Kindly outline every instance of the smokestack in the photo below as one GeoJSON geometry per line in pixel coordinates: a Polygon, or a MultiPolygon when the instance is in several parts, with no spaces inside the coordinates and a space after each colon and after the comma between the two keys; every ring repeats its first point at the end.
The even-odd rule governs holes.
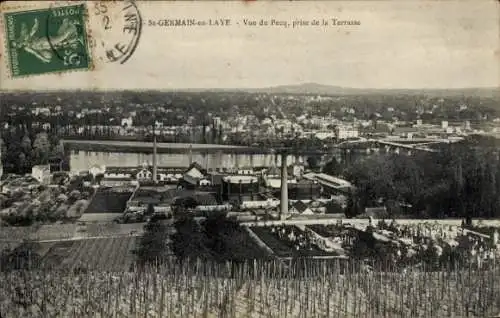
{"type": "Polygon", "coordinates": [[[156,183],[157,183],[157,145],[156,136],[154,133],[153,142],[153,182],[156,183]]]}
{"type": "Polygon", "coordinates": [[[189,162],[189,164],[190,166],[193,162],[193,155],[192,150],[192,146],[190,143],[188,151],[189,162]]]}
{"type": "Polygon", "coordinates": [[[287,157],[285,152],[284,152],[282,153],[281,154],[281,190],[280,211],[280,219],[285,219],[288,214],[288,184],[287,179],[288,181],[287,172],[287,163],[286,161],[287,157]]]}

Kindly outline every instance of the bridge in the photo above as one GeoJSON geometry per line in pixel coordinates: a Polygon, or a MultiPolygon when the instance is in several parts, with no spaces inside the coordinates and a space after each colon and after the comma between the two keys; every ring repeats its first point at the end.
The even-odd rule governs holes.
{"type": "Polygon", "coordinates": [[[394,149],[396,152],[400,150],[398,149],[410,150],[408,151],[415,150],[427,152],[437,152],[437,150],[429,147],[431,145],[445,144],[449,144],[461,141],[463,138],[446,139],[430,138],[414,138],[410,139],[396,138],[385,138],[381,139],[364,139],[349,141],[345,141],[333,146],[335,148],[351,149],[354,148],[365,148],[367,144],[371,144],[375,147],[386,146],[384,147],[388,150],[394,149]]]}

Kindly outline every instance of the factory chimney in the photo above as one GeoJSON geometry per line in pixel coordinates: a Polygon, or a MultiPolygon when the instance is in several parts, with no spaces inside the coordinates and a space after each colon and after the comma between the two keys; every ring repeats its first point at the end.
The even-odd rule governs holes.
{"type": "Polygon", "coordinates": [[[288,213],[288,187],[287,164],[287,157],[286,152],[282,152],[281,155],[281,188],[280,211],[280,219],[283,220],[287,217],[288,213]]]}
{"type": "Polygon", "coordinates": [[[156,185],[157,181],[157,145],[156,134],[154,128],[153,129],[153,161],[152,159],[153,165],[153,181],[156,185]]]}
{"type": "Polygon", "coordinates": [[[191,166],[192,162],[193,164],[193,159],[192,144],[190,144],[188,150],[189,165],[191,166]]]}

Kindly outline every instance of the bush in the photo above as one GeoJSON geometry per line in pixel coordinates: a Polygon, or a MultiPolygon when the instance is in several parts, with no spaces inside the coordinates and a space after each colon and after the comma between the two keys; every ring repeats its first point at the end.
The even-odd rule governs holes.
{"type": "Polygon", "coordinates": [[[329,214],[336,214],[345,213],[345,209],[337,202],[332,200],[326,204],[326,213],[329,214]]]}

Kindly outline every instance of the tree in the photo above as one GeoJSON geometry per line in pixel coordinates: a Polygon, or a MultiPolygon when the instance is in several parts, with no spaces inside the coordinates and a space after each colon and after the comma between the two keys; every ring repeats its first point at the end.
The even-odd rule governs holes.
{"type": "Polygon", "coordinates": [[[309,168],[315,170],[313,169],[317,169],[319,166],[319,161],[317,156],[312,156],[314,155],[307,157],[307,163],[309,168]]]}
{"type": "Polygon", "coordinates": [[[202,129],[202,143],[205,144],[207,143],[207,126],[205,122],[203,122],[202,129]]]}
{"type": "Polygon", "coordinates": [[[359,200],[354,190],[349,190],[349,193],[347,199],[347,205],[345,211],[346,216],[350,218],[350,217],[354,217],[358,215],[362,210],[359,205],[359,200]]]}
{"type": "Polygon", "coordinates": [[[157,221],[151,221],[146,224],[144,228],[145,232],[139,243],[139,246],[136,253],[140,265],[161,263],[161,262],[165,261],[168,256],[169,249],[168,244],[169,239],[168,228],[163,222],[157,221]]]}
{"type": "Polygon", "coordinates": [[[28,133],[26,133],[23,137],[21,141],[21,148],[24,153],[28,155],[29,154],[31,153],[32,149],[32,145],[31,140],[28,133]]]}
{"type": "Polygon", "coordinates": [[[332,160],[325,164],[325,165],[323,168],[323,172],[333,176],[342,174],[341,173],[341,167],[340,163],[335,159],[337,158],[332,158],[332,160]]]}
{"type": "Polygon", "coordinates": [[[345,212],[341,204],[338,203],[332,200],[327,203],[325,207],[326,207],[326,213],[329,214],[338,214],[343,213],[345,212]]]}
{"type": "Polygon", "coordinates": [[[149,216],[153,215],[155,211],[154,206],[153,204],[149,203],[147,207],[146,214],[147,215],[149,216]]]}
{"type": "Polygon", "coordinates": [[[47,133],[43,132],[44,133],[38,133],[33,144],[33,149],[35,157],[36,158],[38,163],[42,164],[46,164],[48,161],[49,156],[50,152],[50,144],[49,139],[47,133]]]}
{"type": "Polygon", "coordinates": [[[223,127],[221,123],[219,126],[218,132],[217,130],[218,136],[218,142],[216,143],[220,144],[223,144],[223,127]]]}
{"type": "Polygon", "coordinates": [[[1,137],[0,140],[0,151],[1,155],[0,158],[0,162],[2,162],[4,161],[6,157],[7,147],[3,139],[1,137]]]}
{"type": "Polygon", "coordinates": [[[27,164],[26,159],[26,155],[22,152],[20,152],[18,157],[19,161],[18,162],[18,166],[24,171],[26,168],[27,164]]]}

